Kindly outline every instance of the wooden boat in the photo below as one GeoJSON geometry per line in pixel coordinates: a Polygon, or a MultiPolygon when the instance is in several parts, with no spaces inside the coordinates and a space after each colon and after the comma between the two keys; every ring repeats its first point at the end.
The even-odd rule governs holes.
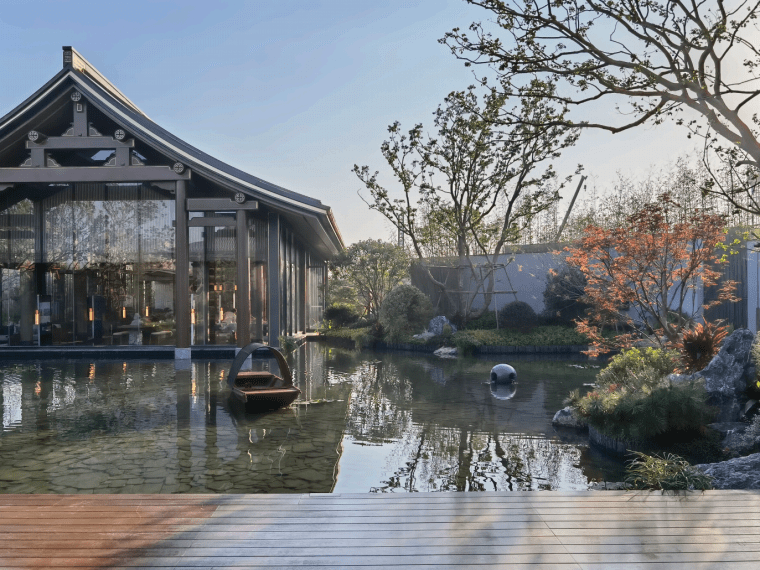
{"type": "Polygon", "coordinates": [[[257,412],[273,410],[290,405],[298,396],[302,392],[293,385],[291,371],[282,354],[274,348],[259,343],[251,343],[237,354],[230,368],[228,376],[228,383],[232,391],[233,397],[244,404],[246,411],[257,412]],[[239,371],[243,364],[250,355],[259,350],[268,350],[277,361],[281,377],[267,371],[239,371]]]}

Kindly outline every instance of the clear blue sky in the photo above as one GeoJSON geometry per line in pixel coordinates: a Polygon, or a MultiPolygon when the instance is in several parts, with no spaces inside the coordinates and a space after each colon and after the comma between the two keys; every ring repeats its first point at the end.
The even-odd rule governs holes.
{"type": "MultiPolygon", "coordinates": [[[[369,210],[356,194],[362,186],[350,170],[355,163],[382,170],[383,160],[379,150],[389,124],[398,119],[405,128],[419,122],[432,127],[432,113],[448,92],[473,84],[473,74],[436,41],[455,26],[464,28],[487,15],[461,0],[350,0],[152,1],[132,0],[123,2],[0,0],[0,116],[6,114],[61,68],[61,45],[72,45],[154,121],[203,151],[261,178],[315,198],[332,207],[346,243],[369,238],[389,239],[394,233],[382,216],[369,210]]],[[[619,170],[629,175],[666,163],[691,148],[683,132],[668,125],[627,134],[587,133],[556,165],[561,176],[572,173],[576,164],[582,162],[601,192],[619,170]]]]}

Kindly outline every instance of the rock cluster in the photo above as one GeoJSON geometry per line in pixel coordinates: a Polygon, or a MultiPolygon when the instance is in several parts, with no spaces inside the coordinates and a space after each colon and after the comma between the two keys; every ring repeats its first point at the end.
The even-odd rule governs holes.
{"type": "Polygon", "coordinates": [[[696,465],[696,467],[714,478],[712,483],[716,489],[756,489],[760,488],[760,453],[756,453],[744,457],[740,457],[726,461],[717,463],[696,465]]]}
{"type": "Polygon", "coordinates": [[[566,427],[580,429],[584,429],[588,427],[588,425],[586,421],[576,416],[573,412],[574,408],[569,405],[561,410],[557,411],[553,417],[552,424],[557,427],[566,427]]]}
{"type": "Polygon", "coordinates": [[[727,423],[737,422],[744,419],[745,407],[747,401],[746,388],[755,378],[756,370],[751,358],[751,349],[755,334],[746,329],[737,329],[726,339],[719,352],[703,370],[690,375],[670,374],[669,380],[675,383],[700,379],[704,380],[709,404],[718,408],[718,414],[715,421],[719,423],[727,423]]]}
{"type": "Polygon", "coordinates": [[[433,335],[438,336],[442,335],[445,326],[448,325],[451,329],[452,333],[456,332],[457,330],[456,326],[451,323],[446,317],[441,315],[433,318],[429,323],[427,330],[429,333],[433,333],[433,335]]]}
{"type": "Polygon", "coordinates": [[[747,399],[745,395],[746,388],[755,377],[755,368],[751,358],[751,348],[754,338],[754,333],[746,329],[737,329],[725,340],[719,352],[711,361],[706,368],[695,374],[705,379],[705,387],[708,394],[708,402],[720,409],[716,422],[736,422],[741,418],[747,399]]]}

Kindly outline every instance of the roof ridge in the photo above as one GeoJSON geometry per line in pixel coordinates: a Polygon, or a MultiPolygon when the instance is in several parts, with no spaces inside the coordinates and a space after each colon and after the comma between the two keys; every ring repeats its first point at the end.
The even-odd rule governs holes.
{"type": "Polygon", "coordinates": [[[79,72],[91,78],[100,86],[120,100],[133,110],[149,119],[149,117],[98,70],[89,62],[75,49],[71,46],[63,46],[63,61],[64,69],[69,68],[79,72]]]}

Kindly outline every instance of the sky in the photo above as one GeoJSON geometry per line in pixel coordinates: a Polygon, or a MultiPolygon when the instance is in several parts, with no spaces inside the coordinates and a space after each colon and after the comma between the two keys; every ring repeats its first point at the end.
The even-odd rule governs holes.
{"type": "MultiPolygon", "coordinates": [[[[369,197],[352,171],[353,164],[368,165],[391,190],[394,184],[379,150],[390,124],[398,120],[406,130],[421,122],[432,134],[433,112],[450,91],[464,89],[476,81],[472,72],[436,41],[453,28],[489,18],[483,10],[459,0],[258,0],[230,2],[222,0],[133,0],[123,2],[0,0],[0,116],[6,114],[53,76],[61,67],[61,46],[73,46],[156,123],[206,153],[265,180],[320,200],[332,208],[346,245],[364,239],[393,239],[396,233],[382,215],[369,209],[359,194],[369,197]]],[[[577,164],[584,164],[588,188],[603,192],[611,188],[618,172],[633,178],[664,167],[696,148],[682,129],[666,124],[613,135],[602,131],[589,131],[553,165],[561,177],[574,173],[577,164]]],[[[577,182],[577,176],[563,194],[567,205],[577,182]]]]}

